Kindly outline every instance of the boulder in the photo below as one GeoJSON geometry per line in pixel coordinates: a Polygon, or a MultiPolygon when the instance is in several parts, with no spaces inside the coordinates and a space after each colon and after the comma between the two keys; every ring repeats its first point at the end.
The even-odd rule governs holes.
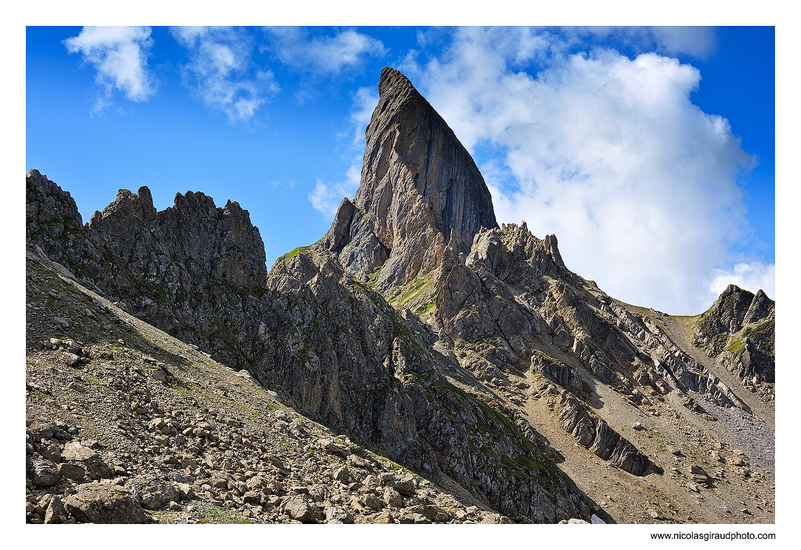
{"type": "Polygon", "coordinates": [[[128,482],[127,486],[138,500],[142,507],[151,510],[159,509],[173,501],[179,500],[181,495],[179,488],[172,484],[153,477],[139,476],[128,482]]]}
{"type": "Polygon", "coordinates": [[[30,466],[31,478],[32,481],[35,486],[43,487],[56,485],[60,479],[58,467],[56,464],[49,460],[43,458],[39,459],[33,459],[30,466]]]}
{"type": "Polygon", "coordinates": [[[292,519],[305,523],[316,523],[315,511],[316,506],[302,495],[296,495],[288,498],[281,506],[281,510],[292,519]]]}
{"type": "Polygon", "coordinates": [[[98,483],[91,483],[78,486],[77,492],[67,498],[64,502],[64,509],[79,522],[88,523],[111,524],[133,524],[152,523],[151,519],[146,515],[136,498],[115,486],[98,483]]]}

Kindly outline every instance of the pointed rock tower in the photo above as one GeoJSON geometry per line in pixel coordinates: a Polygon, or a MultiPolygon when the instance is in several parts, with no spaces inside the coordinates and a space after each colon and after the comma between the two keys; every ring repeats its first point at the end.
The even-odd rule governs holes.
{"type": "Polygon", "coordinates": [[[351,275],[366,278],[382,267],[375,284],[379,291],[402,286],[433,271],[439,264],[446,245],[453,239],[453,246],[461,253],[468,253],[475,235],[480,229],[497,227],[490,192],[472,158],[443,119],[400,71],[385,66],[378,85],[380,98],[366,130],[366,144],[360,186],[354,201],[343,200],[325,240],[326,246],[339,257],[341,263],[351,275]]]}

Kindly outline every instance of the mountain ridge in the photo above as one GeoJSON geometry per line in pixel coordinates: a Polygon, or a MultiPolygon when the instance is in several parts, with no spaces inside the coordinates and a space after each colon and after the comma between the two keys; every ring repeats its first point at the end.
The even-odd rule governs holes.
{"type": "MultiPolygon", "coordinates": [[[[727,505],[753,489],[748,481],[731,485],[726,475],[769,481],[773,475],[769,462],[760,459],[760,471],[732,452],[745,445],[735,429],[719,428],[738,424],[772,445],[765,419],[772,414],[773,303],[761,292],[747,323],[711,335],[748,354],[728,359],[699,354],[665,324],[664,316],[622,304],[564,266],[555,235],[537,239],[523,223],[497,225],[486,184],[455,135],[402,74],[387,67],[379,80],[380,101],[368,126],[362,183],[353,202],[344,198],[329,230],[318,242],[283,255],[267,273],[261,237],[237,202],[221,208],[201,193],[176,194],[175,206],[156,213],[146,187],[135,194],[122,190],[113,203],[83,226],[72,198],[35,170],[27,173],[27,237],[53,261],[64,263],[85,286],[109,296],[139,317],[204,350],[230,366],[250,372],[261,384],[280,393],[299,411],[432,480],[447,479],[515,521],[552,522],[600,514],[610,521],[684,521],[694,514],[706,522],[771,521],[772,505],[759,514],[734,515],[727,505]],[[682,502],[667,516],[633,511],[638,502],[682,502]],[[611,472],[622,489],[607,485],[599,492],[591,476],[606,477],[611,472]],[[619,510],[601,504],[610,491],[630,505],[619,510]],[[742,391],[758,394],[760,406],[755,412],[741,399],[742,391]],[[722,504],[709,507],[686,496],[700,494],[722,504]],[[721,381],[719,367],[734,376],[738,386],[721,381]],[[709,473],[691,482],[686,479],[693,467],[709,473]],[[694,426],[692,438],[681,426],[694,426]]],[[[727,315],[717,314],[722,323],[698,321],[691,330],[726,324],[727,315]]],[[[760,484],[760,501],[772,502],[772,492],[760,484]]]]}

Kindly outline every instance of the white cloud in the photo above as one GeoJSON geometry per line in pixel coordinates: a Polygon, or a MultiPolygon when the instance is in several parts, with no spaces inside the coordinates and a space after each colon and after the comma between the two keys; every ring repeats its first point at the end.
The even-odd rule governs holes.
{"type": "Polygon", "coordinates": [[[268,98],[281,90],[270,70],[262,70],[255,66],[251,59],[251,54],[254,45],[253,40],[245,30],[233,28],[203,27],[175,27],[170,30],[173,37],[188,51],[190,60],[182,69],[183,81],[208,107],[224,112],[230,121],[249,121],[268,98]]]}
{"type": "Polygon", "coordinates": [[[326,218],[333,219],[339,205],[344,197],[353,198],[360,182],[360,165],[352,165],[347,172],[345,181],[332,184],[326,184],[318,178],[316,183],[315,190],[307,196],[314,208],[326,216],[326,218]]]}
{"type": "Polygon", "coordinates": [[[104,96],[99,98],[92,112],[94,114],[102,113],[112,102],[110,98],[114,89],[118,89],[130,100],[139,102],[147,100],[154,92],[153,78],[147,67],[147,58],[153,43],[150,27],[84,27],[79,34],[64,41],[68,52],[81,54],[85,63],[91,64],[97,70],[96,81],[103,89],[104,96]]]}
{"type": "Polygon", "coordinates": [[[709,306],[726,288],[729,284],[733,284],[743,289],[756,293],[761,288],[769,298],[775,300],[775,264],[765,264],[761,262],[753,262],[749,263],[737,263],[732,271],[717,269],[712,270],[712,277],[707,284],[709,306]]]}
{"type": "Polygon", "coordinates": [[[293,180],[283,181],[283,180],[268,181],[268,185],[275,189],[277,188],[294,189],[296,182],[293,180]]]}
{"type": "Polygon", "coordinates": [[[342,31],[332,36],[309,36],[309,29],[296,27],[276,27],[264,29],[271,41],[269,48],[281,62],[292,67],[321,75],[335,75],[354,68],[365,62],[368,57],[385,54],[386,50],[381,41],[351,29],[342,31]]]}
{"type": "Polygon", "coordinates": [[[564,39],[526,31],[468,28],[456,30],[450,50],[420,66],[408,63],[409,75],[443,116],[469,150],[495,151],[496,157],[479,161],[491,189],[499,223],[526,220],[531,231],[539,237],[556,233],[568,268],[589,279],[616,298],[676,314],[700,313],[710,305],[705,284],[713,270],[733,263],[728,247],[749,233],[741,191],[736,184],[737,174],[755,161],[742,150],[726,119],[704,113],[690,101],[690,93],[700,85],[700,71],[673,59],[650,53],[631,59],[609,50],[595,49],[590,53],[564,55],[564,39]],[[535,76],[514,70],[527,58],[547,67],[535,76]]]}

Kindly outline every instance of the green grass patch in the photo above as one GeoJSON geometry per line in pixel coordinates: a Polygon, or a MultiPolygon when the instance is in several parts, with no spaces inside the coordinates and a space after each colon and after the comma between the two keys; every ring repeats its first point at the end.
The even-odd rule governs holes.
{"type": "Polygon", "coordinates": [[[200,500],[192,500],[187,503],[194,506],[198,514],[202,516],[197,521],[204,524],[252,524],[253,522],[248,519],[242,517],[231,510],[221,506],[216,506],[200,500]]]}
{"type": "Polygon", "coordinates": [[[745,346],[745,342],[739,338],[735,338],[729,345],[727,348],[729,352],[736,353],[743,349],[745,346]]]}

